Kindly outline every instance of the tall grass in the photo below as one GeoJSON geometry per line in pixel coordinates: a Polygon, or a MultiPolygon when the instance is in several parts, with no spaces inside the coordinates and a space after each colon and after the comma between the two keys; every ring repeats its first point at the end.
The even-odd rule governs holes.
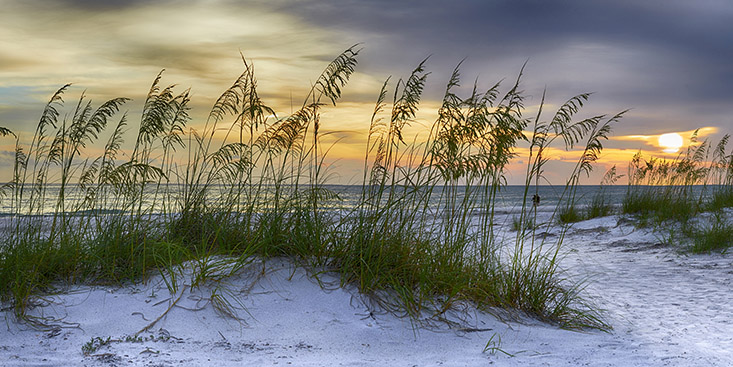
{"type": "MultiPolygon", "coordinates": [[[[327,177],[320,113],[329,104],[336,104],[357,63],[358,45],[341,53],[317,78],[301,107],[290,115],[278,117],[259,97],[253,65],[243,57],[244,71],[215,102],[200,132],[189,125],[190,92],[161,84],[162,74],[157,75],[146,97],[133,147],[123,151],[123,135],[128,127],[127,114],[117,117],[127,98],[112,99],[95,108],[82,94],[70,115],[60,113],[69,84],[58,90],[46,105],[31,141],[26,144],[5,128],[0,134],[17,138],[13,180],[3,187],[11,206],[11,233],[5,234],[0,250],[0,298],[12,304],[17,316],[24,319],[36,296],[66,282],[116,283],[140,280],[157,273],[163,274],[173,292],[177,290],[174,267],[190,259],[205,263],[219,254],[237,269],[256,258],[286,256],[317,273],[339,273],[343,284],[354,284],[380,307],[416,320],[436,316],[466,301],[485,311],[500,308],[519,311],[568,328],[606,327],[597,312],[582,300],[579,287],[564,277],[558,263],[564,233],[550,244],[534,235],[539,225],[521,228],[509,252],[494,232],[496,198],[506,184],[505,172],[519,142],[529,142],[527,177],[520,223],[537,223],[536,213],[526,198],[542,179],[547,148],[557,140],[568,150],[584,142],[585,148],[567,182],[561,204],[573,204],[580,176],[590,172],[614,123],[622,114],[573,120],[589,96],[585,93],[569,100],[546,122],[540,108],[534,118],[527,118],[519,78],[503,93],[498,83],[483,91],[476,83],[461,97],[460,64],[450,76],[436,121],[420,137],[410,140],[405,129],[415,120],[428,74],[425,59],[404,79],[384,81],[370,120],[359,202],[338,212],[323,210],[339,196],[324,185],[327,177]],[[109,136],[99,157],[83,158],[89,144],[96,144],[105,131],[109,136]],[[535,127],[528,138],[523,132],[531,124],[535,127]]],[[[208,269],[202,264],[199,278],[207,279],[208,269]]]]}
{"type": "Polygon", "coordinates": [[[568,178],[557,205],[549,220],[543,225],[536,225],[517,233],[513,255],[508,273],[511,274],[509,293],[527,303],[527,308],[537,310],[543,302],[544,296],[558,301],[550,313],[556,317],[561,314],[575,318],[583,325],[603,325],[597,314],[578,298],[578,289],[574,287],[559,290],[549,284],[562,284],[561,271],[559,267],[560,250],[568,229],[567,222],[561,222],[558,236],[551,240],[548,236],[538,236],[537,231],[541,229],[547,232],[554,226],[563,209],[575,206],[578,183],[583,175],[589,175],[602,150],[602,141],[607,139],[614,123],[621,119],[626,110],[612,116],[599,115],[575,121],[574,117],[588,99],[590,94],[581,94],[570,99],[562,105],[549,121],[542,121],[542,108],[540,108],[534,120],[534,126],[530,144],[523,204],[519,220],[523,224],[527,218],[531,218],[532,223],[538,223],[536,205],[530,209],[529,202],[530,190],[534,187],[534,193],[538,194],[539,183],[544,180],[544,167],[549,160],[547,150],[556,141],[562,142],[565,149],[569,150],[584,142],[583,150],[568,178]],[[534,296],[526,299],[526,294],[534,296]],[[575,308],[579,304],[586,307],[575,308]]]}
{"type": "Polygon", "coordinates": [[[644,159],[639,152],[635,155],[629,166],[629,185],[623,203],[623,213],[638,215],[642,225],[650,224],[657,226],[670,221],[683,223],[682,229],[683,241],[689,243],[691,252],[707,252],[715,250],[724,250],[730,247],[730,242],[725,239],[726,234],[731,232],[730,225],[725,219],[724,209],[733,207],[733,152],[725,153],[730,136],[726,134],[714,147],[710,141],[699,141],[696,132],[690,137],[690,145],[673,160],[667,160],[655,158],[644,159]],[[690,220],[705,211],[710,211],[715,219],[711,226],[690,220]]]}
{"type": "Polygon", "coordinates": [[[623,212],[627,214],[637,214],[643,219],[648,219],[658,224],[667,220],[687,221],[700,211],[720,209],[729,206],[733,203],[728,196],[733,186],[733,167],[730,154],[724,152],[729,138],[727,134],[714,148],[707,140],[700,142],[695,131],[690,139],[690,144],[687,149],[679,153],[676,159],[670,160],[655,158],[644,159],[640,152],[635,155],[629,166],[629,182],[627,192],[623,202],[623,212]]]}
{"type": "Polygon", "coordinates": [[[608,200],[605,190],[609,185],[613,185],[621,178],[625,175],[618,175],[616,169],[615,165],[605,173],[601,183],[601,190],[595,194],[589,206],[587,207],[586,218],[589,219],[611,215],[615,211],[612,205],[608,200]]]}
{"type": "Polygon", "coordinates": [[[704,253],[716,251],[721,252],[726,252],[733,244],[733,225],[731,225],[730,220],[720,213],[716,212],[713,219],[708,223],[699,223],[695,225],[687,227],[683,229],[683,234],[687,237],[690,242],[690,251],[694,253],[704,253]]]}
{"type": "Polygon", "coordinates": [[[614,185],[619,178],[623,177],[623,175],[618,175],[616,171],[616,166],[612,166],[604,175],[601,181],[599,190],[593,196],[589,204],[583,209],[578,208],[574,202],[570,202],[561,208],[558,217],[559,222],[565,224],[575,223],[584,220],[611,215],[614,211],[613,205],[609,201],[607,196],[606,189],[609,185],[614,185]]]}

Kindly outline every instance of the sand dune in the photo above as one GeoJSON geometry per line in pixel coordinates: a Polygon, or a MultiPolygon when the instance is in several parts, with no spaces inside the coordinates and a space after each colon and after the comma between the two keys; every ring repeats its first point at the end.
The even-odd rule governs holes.
{"type": "Polygon", "coordinates": [[[336,279],[325,274],[320,284],[286,260],[268,260],[266,264],[254,263],[236,276],[191,290],[190,272],[181,276],[177,293],[171,294],[158,275],[146,283],[117,288],[74,286],[57,295],[43,298],[31,313],[51,321],[48,329],[39,330],[15,321],[8,312],[3,313],[4,325],[0,335],[0,366],[125,366],[129,365],[188,366],[292,365],[297,366],[487,366],[540,366],[726,366],[733,365],[733,260],[732,254],[685,255],[664,244],[651,231],[636,229],[628,223],[619,225],[617,216],[576,223],[565,240],[562,263],[569,277],[588,280],[586,294],[606,312],[607,321],[615,328],[609,333],[592,330],[583,332],[569,331],[526,318],[506,323],[491,315],[474,311],[468,306],[449,313],[444,321],[427,319],[420,325],[381,311],[353,289],[338,288],[336,279]]]}

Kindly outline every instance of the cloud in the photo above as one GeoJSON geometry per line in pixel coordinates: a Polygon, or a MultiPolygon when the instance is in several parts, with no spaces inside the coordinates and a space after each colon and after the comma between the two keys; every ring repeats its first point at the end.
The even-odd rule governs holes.
{"type": "Polygon", "coordinates": [[[367,1],[346,0],[336,3],[302,1],[278,8],[318,27],[329,28],[349,39],[363,41],[373,58],[366,66],[372,70],[395,72],[395,66],[417,61],[429,54],[435,54],[429,66],[442,79],[462,57],[467,57],[465,74],[495,80],[512,75],[524,60],[528,60],[527,77],[530,83],[540,83],[532,89],[535,95],[546,85],[554,95],[567,96],[580,92],[595,91],[619,105],[616,109],[653,105],[658,108],[674,105],[702,103],[715,106],[715,112],[727,107],[721,101],[733,101],[733,68],[728,60],[733,59],[733,51],[729,38],[733,28],[729,21],[733,15],[733,3],[722,1],[689,2],[680,0],[644,2],[627,0],[610,2],[588,1],[459,1],[448,3],[441,1],[367,1]]]}
{"type": "MultiPolygon", "coordinates": [[[[106,0],[102,1],[96,0],[57,0],[55,4],[51,4],[47,1],[39,0],[24,0],[25,3],[36,8],[40,8],[44,7],[62,9],[69,9],[77,11],[117,11],[140,6],[150,2],[145,0],[106,0]]],[[[157,0],[156,2],[160,4],[167,3],[172,3],[172,1],[157,0]]]]}
{"type": "MultiPolygon", "coordinates": [[[[25,130],[26,121],[35,121],[49,96],[65,82],[74,82],[67,103],[85,89],[96,105],[109,98],[121,96],[134,98],[127,106],[135,122],[151,80],[165,67],[163,84],[178,83],[180,90],[192,87],[195,124],[201,121],[217,96],[230,85],[243,69],[239,50],[255,65],[262,100],[284,114],[298,108],[313,82],[329,61],[354,43],[364,42],[357,69],[344,93],[341,107],[324,110],[324,122],[344,132],[344,156],[356,156],[356,142],[364,141],[359,132],[367,124],[382,82],[392,74],[392,86],[427,56],[430,74],[423,99],[423,111],[431,111],[441,98],[451,71],[463,58],[461,95],[469,93],[475,79],[482,90],[502,79],[503,92],[512,85],[523,63],[527,61],[521,87],[527,93],[528,114],[539,104],[543,91],[547,90],[547,112],[580,92],[596,92],[578,116],[615,113],[626,108],[632,109],[614,129],[621,136],[656,135],[669,131],[690,131],[701,126],[718,127],[717,138],[730,124],[730,107],[733,100],[733,48],[730,43],[733,3],[721,0],[618,1],[462,0],[451,2],[432,0],[386,1],[341,0],[337,2],[269,0],[218,0],[149,2],[140,0],[65,0],[56,2],[7,0],[0,15],[0,88],[7,90],[0,104],[0,124],[25,130]]],[[[608,143],[619,149],[637,149],[642,142],[619,138],[608,143]]],[[[434,120],[433,112],[420,119],[426,124],[434,120]]]]}
{"type": "Polygon", "coordinates": [[[697,129],[684,131],[666,130],[660,130],[648,135],[622,135],[612,136],[608,139],[614,142],[614,147],[618,148],[633,149],[644,149],[653,152],[661,152],[663,147],[660,147],[658,140],[661,135],[669,133],[676,133],[682,136],[683,140],[683,147],[690,145],[692,137],[696,136],[698,143],[707,140],[716,143],[714,137],[721,129],[709,126],[697,129]]]}

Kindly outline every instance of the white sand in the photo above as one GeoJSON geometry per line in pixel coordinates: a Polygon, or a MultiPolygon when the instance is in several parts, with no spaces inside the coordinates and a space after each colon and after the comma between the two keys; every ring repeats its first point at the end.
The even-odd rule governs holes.
{"type": "Polygon", "coordinates": [[[575,224],[565,241],[563,264],[572,278],[591,277],[586,294],[608,311],[605,315],[614,328],[609,334],[598,331],[576,332],[563,330],[531,320],[504,323],[489,315],[467,311],[450,314],[453,321],[464,320],[460,326],[439,323],[433,326],[414,329],[409,320],[378,312],[371,314],[358,292],[332,287],[325,291],[301,269],[294,271],[286,261],[268,261],[266,276],[258,277],[260,265],[247,269],[218,287],[226,299],[240,299],[239,321],[216,312],[210,300],[214,285],[192,291],[188,288],[172,296],[158,277],[147,284],[118,289],[95,287],[75,287],[60,295],[49,297],[31,312],[35,315],[63,319],[62,328],[40,331],[16,322],[8,312],[0,314],[4,321],[0,334],[0,366],[116,366],[139,365],[164,366],[238,366],[243,365],[346,366],[535,366],[733,366],[733,255],[684,255],[667,246],[656,246],[661,240],[648,230],[635,230],[630,224],[617,225],[617,217],[607,217],[575,224]],[[180,301],[148,331],[139,334],[148,341],[113,341],[84,356],[82,346],[94,337],[120,339],[136,333],[164,313],[180,294],[180,301]],[[490,338],[501,339],[500,348],[514,356],[483,351],[490,338]]]}

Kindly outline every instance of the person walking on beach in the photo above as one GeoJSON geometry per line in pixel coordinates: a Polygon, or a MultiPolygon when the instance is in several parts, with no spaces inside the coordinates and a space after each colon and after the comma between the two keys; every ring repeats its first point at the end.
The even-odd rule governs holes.
{"type": "Polygon", "coordinates": [[[532,197],[533,206],[536,207],[540,204],[540,196],[538,194],[534,194],[533,199],[532,197]]]}

